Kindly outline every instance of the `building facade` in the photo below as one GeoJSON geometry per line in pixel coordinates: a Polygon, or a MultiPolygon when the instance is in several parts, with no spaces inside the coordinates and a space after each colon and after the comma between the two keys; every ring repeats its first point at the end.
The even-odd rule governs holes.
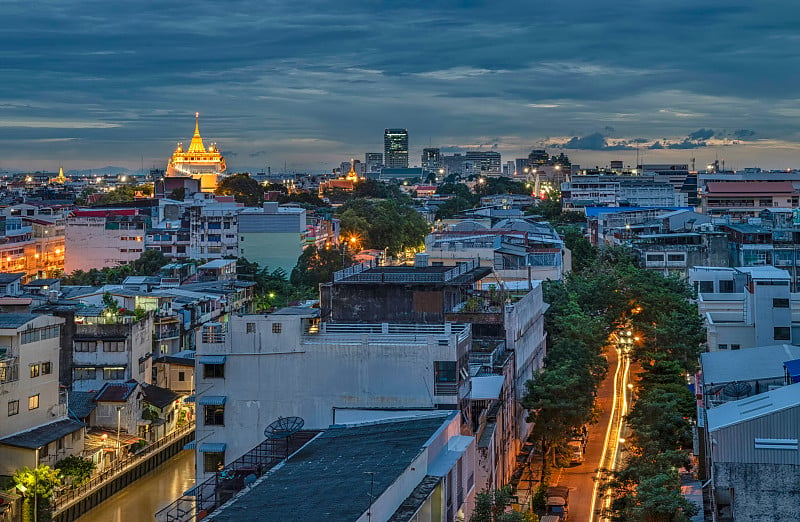
{"type": "Polygon", "coordinates": [[[409,149],[409,135],[407,129],[390,129],[386,128],[384,132],[384,155],[385,167],[392,169],[397,168],[405,169],[409,167],[408,157],[409,149]]]}

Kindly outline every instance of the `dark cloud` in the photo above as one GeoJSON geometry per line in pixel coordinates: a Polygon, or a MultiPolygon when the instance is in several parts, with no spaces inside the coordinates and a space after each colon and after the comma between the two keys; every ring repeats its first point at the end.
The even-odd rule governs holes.
{"type": "Polygon", "coordinates": [[[249,157],[254,158],[264,156],[268,153],[264,150],[260,150],[249,154],[249,157]]]}
{"type": "Polygon", "coordinates": [[[759,137],[796,141],[796,103],[786,85],[797,77],[800,61],[796,46],[800,11],[783,1],[769,5],[740,0],[704,6],[688,0],[665,2],[569,0],[565,3],[507,0],[499,10],[493,2],[415,1],[402,3],[310,0],[298,4],[269,0],[229,0],[221,10],[219,1],[195,0],[190,6],[149,0],[125,3],[90,0],[29,2],[5,0],[0,25],[0,158],[13,160],[35,158],[138,165],[141,157],[162,168],[176,141],[190,141],[194,112],[200,110],[203,136],[252,159],[265,149],[277,164],[317,169],[339,164],[355,152],[381,151],[383,127],[404,126],[411,132],[411,158],[419,158],[421,147],[446,143],[469,150],[466,144],[485,143],[508,158],[525,156],[527,145],[547,136],[576,136],[571,145],[591,151],[625,150],[638,142],[630,136],[670,137],[679,144],[711,139],[706,128],[739,130],[725,133],[725,139],[749,140],[743,126],[759,128],[759,137]],[[581,136],[582,129],[603,129],[599,137],[581,136]]]}
{"type": "Polygon", "coordinates": [[[756,133],[752,130],[746,129],[739,129],[732,132],[732,135],[734,138],[742,140],[754,137],[756,133]]]}
{"type": "Polygon", "coordinates": [[[634,150],[634,148],[624,142],[613,145],[609,145],[605,137],[600,133],[595,133],[582,137],[573,137],[566,143],[562,147],[566,149],[575,149],[601,151],[634,150]]]}
{"type": "Polygon", "coordinates": [[[648,149],[653,150],[657,150],[664,149],[664,147],[661,143],[660,141],[656,141],[648,147],[648,149]]]}
{"type": "Polygon", "coordinates": [[[702,128],[696,131],[689,134],[688,137],[689,140],[707,140],[711,138],[715,135],[715,130],[702,128]]]}

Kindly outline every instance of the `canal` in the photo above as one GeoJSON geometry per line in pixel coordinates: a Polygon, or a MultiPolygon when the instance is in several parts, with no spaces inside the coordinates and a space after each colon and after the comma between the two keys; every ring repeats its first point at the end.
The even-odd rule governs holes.
{"type": "Polygon", "coordinates": [[[193,451],[180,451],[178,454],[153,471],[118,492],[78,519],[77,522],[154,522],[154,513],[177,499],[185,491],[194,485],[195,460],[193,451]]]}

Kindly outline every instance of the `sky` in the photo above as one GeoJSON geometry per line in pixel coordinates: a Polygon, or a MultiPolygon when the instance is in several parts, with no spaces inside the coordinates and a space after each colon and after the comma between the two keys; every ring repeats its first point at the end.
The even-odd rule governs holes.
{"type": "Polygon", "coordinates": [[[614,158],[633,164],[696,161],[698,170],[718,158],[729,167],[800,168],[800,96],[799,9],[790,1],[624,0],[494,1],[264,0],[190,1],[3,0],[0,21],[0,169],[84,169],[106,166],[163,168],[178,141],[190,142],[197,110],[205,143],[216,142],[227,158],[229,171],[258,170],[324,172],[366,152],[382,152],[384,127],[409,129],[411,165],[419,164],[422,147],[439,147],[447,154],[469,150],[497,150],[504,162],[526,156],[533,147],[567,155],[582,166],[605,165],[614,158]]]}

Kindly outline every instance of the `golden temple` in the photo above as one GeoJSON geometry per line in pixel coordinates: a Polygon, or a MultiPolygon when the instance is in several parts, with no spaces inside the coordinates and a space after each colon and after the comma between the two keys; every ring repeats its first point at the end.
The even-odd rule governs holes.
{"type": "Polygon", "coordinates": [[[202,192],[213,192],[216,188],[219,180],[219,176],[225,173],[226,169],[225,159],[218,150],[215,143],[211,143],[208,149],[206,149],[199,131],[199,113],[195,113],[196,121],[194,134],[188,149],[184,151],[182,142],[178,144],[169,161],[166,173],[166,177],[191,177],[200,181],[200,187],[202,192]]]}

